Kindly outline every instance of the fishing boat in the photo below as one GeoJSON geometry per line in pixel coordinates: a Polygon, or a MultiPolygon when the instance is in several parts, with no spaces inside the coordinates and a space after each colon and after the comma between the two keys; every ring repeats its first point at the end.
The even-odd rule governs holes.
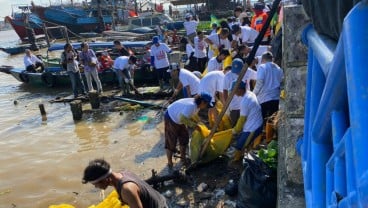
{"type": "Polygon", "coordinates": [[[18,44],[13,46],[4,47],[0,47],[0,50],[5,52],[11,55],[15,55],[17,54],[24,53],[26,49],[29,49],[33,51],[36,50],[47,47],[47,43],[44,41],[39,41],[33,44],[29,43],[18,44]]]}
{"type": "MultiPolygon", "coordinates": [[[[49,87],[62,87],[71,86],[69,77],[67,72],[60,66],[46,66],[44,72],[40,73],[34,73],[28,72],[23,68],[10,68],[0,72],[9,73],[17,80],[26,84],[38,86],[49,87]]],[[[143,64],[141,60],[142,55],[142,51],[147,49],[151,43],[150,41],[127,41],[121,43],[126,47],[130,49],[128,50],[134,51],[138,59],[137,64],[138,68],[134,74],[134,81],[137,86],[142,85],[157,85],[158,81],[157,81],[155,73],[149,70],[149,68],[143,67],[143,64]]],[[[114,70],[110,68],[111,69],[107,69],[99,71],[99,78],[103,84],[113,85],[117,83],[117,79],[114,70]]],[[[105,50],[113,47],[113,42],[93,42],[88,44],[91,48],[97,51],[101,50],[105,50]]],[[[57,43],[48,48],[48,53],[51,52],[60,51],[60,55],[64,47],[65,44],[57,43]]],[[[82,44],[79,42],[74,42],[76,43],[71,43],[76,50],[81,50],[80,45],[82,44]]],[[[83,72],[82,73],[82,77],[85,79],[83,72]]]]}
{"type": "Polygon", "coordinates": [[[34,32],[34,33],[36,40],[38,37],[36,36],[41,36],[41,38],[44,33],[43,28],[43,22],[40,17],[39,17],[35,14],[31,12],[31,7],[27,5],[21,4],[16,4],[12,5],[12,13],[10,16],[6,16],[5,18],[5,22],[9,23],[23,42],[29,42],[29,36],[32,34],[29,34],[34,32]]]}

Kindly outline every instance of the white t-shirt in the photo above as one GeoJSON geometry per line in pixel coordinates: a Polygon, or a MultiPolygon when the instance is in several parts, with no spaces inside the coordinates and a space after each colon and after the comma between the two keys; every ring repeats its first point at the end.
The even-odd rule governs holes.
{"type": "Polygon", "coordinates": [[[187,43],[186,46],[186,52],[188,59],[193,51],[194,53],[194,49],[190,43],[187,43]]]}
{"type": "Polygon", "coordinates": [[[129,65],[129,57],[127,56],[120,56],[114,60],[113,68],[116,69],[121,70],[128,69],[129,65]]]}
{"type": "Polygon", "coordinates": [[[242,39],[242,43],[254,43],[256,38],[257,38],[258,34],[258,33],[259,32],[254,29],[248,26],[241,26],[240,29],[241,27],[241,31],[240,38],[242,39]]]}
{"type": "Polygon", "coordinates": [[[262,103],[273,100],[279,100],[280,92],[280,87],[283,77],[283,72],[281,68],[275,64],[271,62],[266,62],[268,63],[261,64],[257,70],[257,83],[259,79],[260,80],[263,80],[263,85],[262,87],[257,94],[258,101],[262,104],[262,103]]]}
{"type": "Polygon", "coordinates": [[[168,113],[172,121],[176,123],[177,124],[182,124],[180,121],[181,114],[182,115],[186,117],[189,118],[197,113],[199,109],[196,104],[194,98],[184,98],[176,101],[168,106],[168,113]]]}
{"type": "Polygon", "coordinates": [[[169,62],[167,54],[169,52],[171,52],[171,50],[166,44],[162,43],[159,43],[161,44],[157,47],[156,45],[152,45],[151,48],[151,56],[154,56],[154,64],[156,69],[164,68],[169,66],[169,62]]]}
{"type": "MultiPolygon", "coordinates": [[[[214,48],[218,48],[220,45],[224,45],[224,49],[229,49],[231,48],[231,44],[229,40],[227,39],[229,38],[223,39],[222,40],[218,34],[212,34],[214,35],[209,35],[207,38],[214,44],[213,46],[214,48]]],[[[208,53],[208,57],[211,58],[213,57],[214,52],[210,49],[208,53]]]]}
{"type": "Polygon", "coordinates": [[[262,113],[260,104],[259,104],[256,96],[253,92],[247,91],[244,95],[242,100],[241,103],[240,112],[240,116],[246,116],[246,121],[243,126],[243,132],[253,132],[262,126],[263,122],[262,113]]]}
{"type": "Polygon", "coordinates": [[[207,56],[207,44],[203,39],[201,40],[200,41],[197,35],[194,39],[194,51],[195,49],[194,57],[199,58],[203,58],[207,56]]]}
{"type": "Polygon", "coordinates": [[[199,93],[199,87],[200,79],[191,72],[185,69],[180,69],[179,74],[179,79],[183,86],[184,89],[187,85],[188,86],[190,87],[191,95],[194,95],[199,93]]]}
{"type": "Polygon", "coordinates": [[[196,33],[197,27],[199,22],[194,20],[190,20],[192,21],[185,21],[183,24],[186,31],[186,34],[189,35],[193,33],[196,33]]]}
{"type": "Polygon", "coordinates": [[[216,57],[212,57],[208,62],[207,68],[207,72],[217,71],[221,71],[222,69],[222,61],[220,62],[219,63],[216,57]]]}
{"type": "Polygon", "coordinates": [[[33,64],[36,64],[38,62],[42,63],[42,61],[36,56],[32,54],[29,56],[24,56],[24,63],[25,67],[27,67],[33,64]]]}
{"type": "Polygon", "coordinates": [[[250,80],[257,80],[257,72],[250,68],[248,68],[242,80],[242,81],[246,83],[246,88],[249,92],[250,88],[250,80]]]}
{"type": "MultiPolygon", "coordinates": [[[[226,73],[224,79],[224,84],[223,89],[228,91],[228,94],[230,94],[231,88],[232,87],[232,83],[237,80],[238,76],[238,75],[230,71],[226,73]]],[[[234,95],[228,107],[230,111],[233,110],[238,110],[240,109],[240,105],[242,98],[242,97],[235,95],[234,95]]]]}
{"type": "Polygon", "coordinates": [[[224,74],[222,71],[215,71],[207,73],[200,81],[199,90],[200,94],[204,92],[209,94],[213,97],[212,98],[211,102],[215,102],[215,98],[216,92],[223,92],[223,84],[225,75],[224,74]]]}

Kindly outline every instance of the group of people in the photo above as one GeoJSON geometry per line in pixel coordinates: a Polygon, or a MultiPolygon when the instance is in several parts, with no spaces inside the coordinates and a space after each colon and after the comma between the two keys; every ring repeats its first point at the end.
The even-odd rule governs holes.
{"type": "MultiPolygon", "coordinates": [[[[181,164],[188,164],[186,153],[189,140],[189,130],[195,127],[204,119],[197,115],[199,111],[208,111],[209,120],[218,116],[216,104],[230,102],[227,114],[230,118],[234,137],[236,150],[233,160],[237,161],[241,159],[245,150],[263,130],[265,122],[279,109],[279,100],[284,71],[273,61],[273,54],[269,51],[269,47],[264,47],[264,51],[259,51],[257,57],[248,65],[248,56],[261,28],[258,24],[263,24],[267,15],[264,4],[258,4],[254,6],[255,16],[250,19],[248,13],[243,11],[241,7],[235,8],[234,13],[235,18],[229,18],[231,23],[221,23],[220,29],[215,24],[213,33],[207,36],[203,32],[196,29],[199,20],[190,15],[186,16],[187,42],[187,51],[191,64],[181,67],[179,63],[170,63],[167,54],[172,51],[166,44],[161,42],[160,37],[156,36],[152,39],[153,44],[151,48],[151,66],[159,75],[161,85],[166,79],[165,74],[169,73],[172,78],[180,80],[168,102],[167,110],[164,117],[165,133],[165,147],[169,169],[174,166],[173,154],[180,153],[181,164]],[[239,74],[243,74],[246,69],[245,75],[239,79],[239,74]],[[233,97],[228,96],[234,91],[233,97]],[[236,81],[241,78],[240,84],[236,81]],[[177,99],[180,96],[184,98],[177,99]]],[[[84,172],[83,183],[92,183],[95,187],[104,189],[108,186],[112,186],[118,191],[121,202],[133,207],[167,207],[165,199],[143,181],[129,172],[113,172],[109,163],[102,159],[97,159],[90,162],[84,172]]],[[[268,45],[272,35],[267,32],[261,43],[268,45]]]]}

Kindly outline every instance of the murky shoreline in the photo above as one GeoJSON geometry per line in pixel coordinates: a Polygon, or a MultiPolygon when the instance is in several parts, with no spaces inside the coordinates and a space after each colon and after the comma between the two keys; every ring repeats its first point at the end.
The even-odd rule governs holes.
{"type": "MultiPolygon", "coordinates": [[[[0,136],[0,151],[2,156],[0,174],[0,207],[47,207],[52,204],[68,203],[78,207],[85,207],[99,202],[99,192],[90,185],[81,184],[82,171],[89,161],[100,156],[107,159],[115,170],[128,169],[134,172],[143,178],[148,178],[153,168],[159,172],[164,169],[166,162],[163,143],[163,123],[155,123],[154,117],[157,111],[149,110],[143,110],[138,113],[132,112],[125,113],[121,115],[117,112],[93,112],[85,114],[82,121],[75,123],[72,118],[69,104],[57,103],[50,104],[48,101],[60,95],[71,94],[71,89],[51,89],[29,88],[9,75],[1,73],[0,78],[0,136]],[[47,113],[47,121],[42,123],[38,105],[44,103],[47,113]],[[142,116],[149,119],[138,120],[142,116]],[[17,104],[13,104],[16,99],[17,104]]],[[[10,57],[0,52],[0,64],[22,66],[22,55],[10,57]]],[[[89,103],[82,107],[88,109],[89,103]]]]}

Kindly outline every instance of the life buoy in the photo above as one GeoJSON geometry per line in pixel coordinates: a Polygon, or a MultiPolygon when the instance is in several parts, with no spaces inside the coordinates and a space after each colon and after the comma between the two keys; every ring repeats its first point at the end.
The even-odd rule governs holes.
{"type": "Polygon", "coordinates": [[[41,78],[42,82],[46,84],[46,86],[51,87],[53,87],[55,84],[55,78],[52,74],[51,72],[43,72],[41,76],[41,78]]]}
{"type": "Polygon", "coordinates": [[[19,75],[21,81],[25,83],[28,83],[29,81],[29,75],[25,72],[21,72],[19,75]]]}

